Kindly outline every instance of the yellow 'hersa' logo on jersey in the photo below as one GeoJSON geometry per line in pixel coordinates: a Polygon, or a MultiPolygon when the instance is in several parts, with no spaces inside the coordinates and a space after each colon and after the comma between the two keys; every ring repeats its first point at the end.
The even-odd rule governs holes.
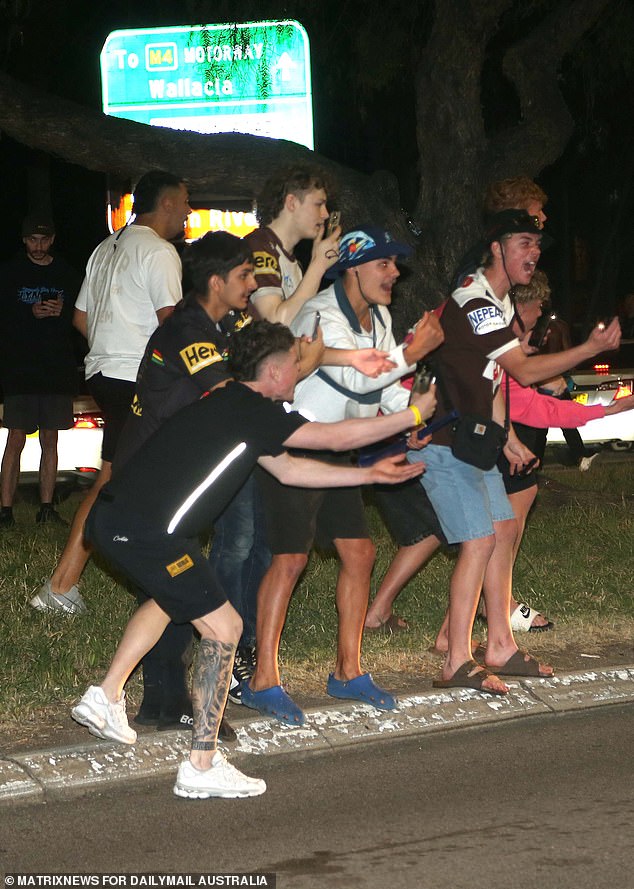
{"type": "Polygon", "coordinates": [[[192,375],[209,366],[215,363],[223,360],[222,354],[218,352],[216,346],[212,343],[192,343],[179,353],[189,373],[192,375]]]}
{"type": "Polygon", "coordinates": [[[135,392],[131,405],[131,410],[136,416],[141,417],[142,415],[142,407],[138,398],[137,394],[135,392]]]}
{"type": "Polygon", "coordinates": [[[171,577],[175,577],[183,573],[193,567],[194,563],[192,559],[188,554],[185,554],[178,559],[165,567],[171,577]]]}
{"type": "Polygon", "coordinates": [[[280,277],[280,270],[277,258],[273,255],[264,251],[257,251],[253,253],[254,271],[254,276],[265,274],[280,277]]]}

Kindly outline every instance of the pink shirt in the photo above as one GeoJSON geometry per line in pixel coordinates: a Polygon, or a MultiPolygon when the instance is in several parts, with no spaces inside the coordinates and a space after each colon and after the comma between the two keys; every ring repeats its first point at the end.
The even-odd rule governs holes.
{"type": "Polygon", "coordinates": [[[529,387],[523,387],[514,379],[510,378],[509,396],[510,400],[510,417],[513,422],[518,422],[537,428],[574,428],[584,425],[591,420],[604,417],[606,408],[602,405],[582,405],[574,401],[563,400],[542,394],[529,387]]]}

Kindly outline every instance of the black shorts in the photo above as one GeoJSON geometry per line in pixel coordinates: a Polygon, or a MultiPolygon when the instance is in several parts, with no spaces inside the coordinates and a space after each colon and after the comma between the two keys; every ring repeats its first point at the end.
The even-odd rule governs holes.
{"type": "Polygon", "coordinates": [[[136,388],[135,382],[107,377],[98,372],[86,380],[87,388],[102,412],[104,421],[101,457],[104,461],[112,462],[122,429],[130,413],[130,408],[136,388]]]}
{"type": "Polygon", "coordinates": [[[268,545],[273,554],[308,554],[315,541],[319,547],[328,548],[336,539],[366,539],[370,537],[360,487],[318,489],[294,487],[281,484],[271,475],[258,467],[256,477],[261,492],[265,519],[268,545]]]}
{"type": "Polygon", "coordinates": [[[375,504],[388,531],[398,546],[411,546],[432,535],[438,538],[441,543],[446,544],[446,539],[431,503],[418,478],[396,485],[374,485],[370,490],[370,498],[375,504]]]}
{"type": "MultiPolygon", "coordinates": [[[[502,474],[505,488],[507,495],[526,490],[538,484],[538,471],[534,470],[525,476],[510,475],[510,465],[505,455],[501,454],[497,465],[502,474]]],[[[522,443],[531,450],[540,461],[540,466],[543,461],[546,442],[547,430],[533,427],[514,422],[513,426],[517,436],[522,443]]]]}
{"type": "Polygon", "coordinates": [[[181,624],[194,620],[212,612],[223,605],[227,600],[215,577],[215,573],[201,549],[198,540],[149,531],[146,527],[140,527],[128,516],[122,516],[116,506],[116,502],[108,500],[108,495],[101,492],[86,521],[86,538],[104,557],[107,561],[164,610],[174,623],[181,624]]]}
{"type": "Polygon", "coordinates": [[[72,428],[74,424],[73,405],[72,395],[62,394],[27,394],[23,395],[4,395],[4,401],[3,426],[8,429],[24,430],[28,434],[34,433],[37,429],[54,430],[63,430],[72,428]]]}

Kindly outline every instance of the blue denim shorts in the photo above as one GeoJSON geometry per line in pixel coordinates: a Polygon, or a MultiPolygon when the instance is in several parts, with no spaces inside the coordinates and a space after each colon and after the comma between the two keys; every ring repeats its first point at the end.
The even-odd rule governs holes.
{"type": "Polygon", "coordinates": [[[484,471],[463,462],[454,457],[449,447],[431,444],[419,451],[408,451],[408,460],[413,463],[424,462],[427,468],[420,481],[423,485],[432,504],[449,543],[457,543],[488,536],[494,533],[493,523],[514,518],[513,510],[505,491],[502,475],[497,467],[484,471]]]}

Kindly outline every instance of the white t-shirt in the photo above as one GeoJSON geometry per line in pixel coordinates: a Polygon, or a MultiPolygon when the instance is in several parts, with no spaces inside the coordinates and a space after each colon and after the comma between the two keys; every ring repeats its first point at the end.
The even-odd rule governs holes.
{"type": "Polygon", "coordinates": [[[134,382],[148,339],[158,325],[157,310],[177,304],[182,296],[180,257],[174,247],[149,227],[133,224],[106,238],[94,251],[87,264],[86,275],[76,302],[76,308],[86,313],[89,351],[85,359],[86,379],[100,372],[105,376],[134,382]]]}

